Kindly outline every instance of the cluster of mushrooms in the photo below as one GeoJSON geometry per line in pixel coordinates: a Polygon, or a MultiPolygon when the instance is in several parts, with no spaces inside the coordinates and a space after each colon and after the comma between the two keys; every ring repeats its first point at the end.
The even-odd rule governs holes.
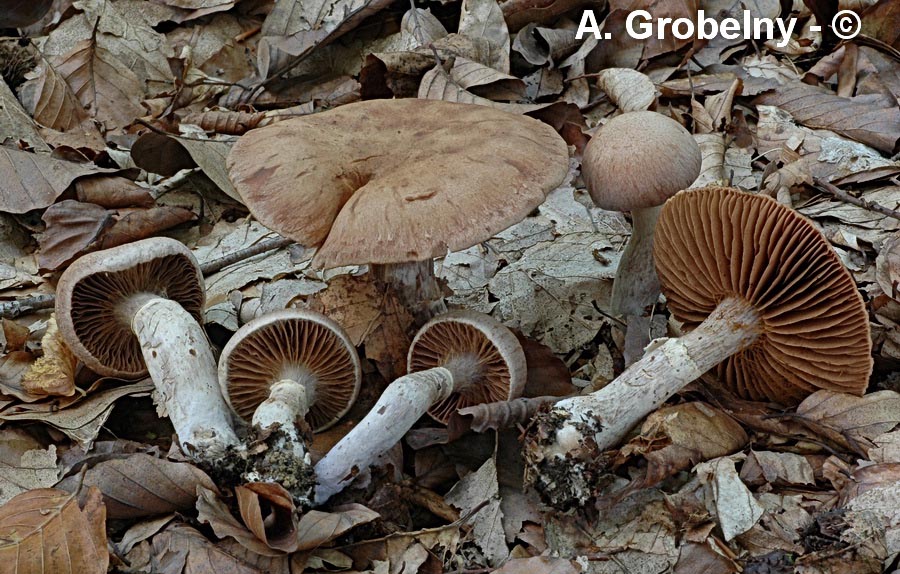
{"type": "MultiPolygon", "coordinates": [[[[390,384],[366,416],[318,461],[312,461],[305,437],[335,424],[350,409],[360,390],[362,371],[356,349],[340,326],[320,313],[291,308],[259,317],[240,327],[217,357],[203,329],[204,281],[195,257],[182,243],[166,238],[149,239],[83,256],[65,271],[58,284],[57,321],[69,347],[87,367],[106,377],[153,379],[159,415],[171,418],[182,452],[211,469],[236,468],[241,480],[280,482],[304,507],[325,503],[395,445],[425,413],[445,424],[457,409],[516,398],[523,392],[527,375],[525,355],[514,333],[491,317],[470,311],[441,310],[432,259],[481,243],[524,218],[567,178],[568,146],[548,124],[482,106],[414,99],[366,101],[252,130],[238,141],[227,160],[232,180],[254,217],[288,239],[318,248],[312,264],[320,269],[364,264],[421,325],[407,353],[407,373],[390,384]]],[[[690,134],[673,119],[651,111],[624,113],[607,122],[586,147],[582,167],[585,184],[599,208],[631,212],[634,229],[618,270],[611,306],[627,323],[626,345],[630,368],[600,391],[564,399],[536,417],[525,445],[528,479],[548,503],[564,509],[586,502],[594,491],[591,470],[603,452],[617,445],[638,422],[687,384],[718,365],[719,380],[742,397],[792,404],[820,387],[861,395],[873,366],[866,311],[853,281],[824,237],[807,220],[769,198],[718,187],[684,191],[700,174],[700,151],[690,134]],[[649,346],[648,318],[661,294],[688,334],[649,346]]]]}

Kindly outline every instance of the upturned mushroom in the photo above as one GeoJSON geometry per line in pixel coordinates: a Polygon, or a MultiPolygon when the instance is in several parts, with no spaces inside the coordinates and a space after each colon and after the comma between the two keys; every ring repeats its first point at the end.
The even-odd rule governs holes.
{"type": "Polygon", "coordinates": [[[70,349],[87,367],[101,375],[125,379],[137,379],[149,373],[156,387],[155,396],[160,414],[170,418],[184,452],[201,461],[216,461],[231,447],[240,444],[232,427],[228,409],[217,383],[216,362],[201,323],[205,296],[203,280],[196,258],[182,243],[168,238],[152,238],[89,254],[78,259],[62,274],[57,287],[56,316],[60,332],[70,349]]]}
{"type": "Polygon", "coordinates": [[[338,421],[351,407],[358,393],[361,380],[361,368],[355,347],[340,326],[319,313],[294,309],[288,309],[268,314],[243,325],[229,341],[223,350],[219,363],[219,379],[224,395],[235,412],[245,420],[249,419],[260,437],[274,436],[261,460],[254,463],[252,473],[243,478],[247,480],[280,483],[301,503],[310,504],[315,483],[310,458],[300,431],[308,425],[315,431],[325,430],[338,421]]]}
{"type": "Polygon", "coordinates": [[[645,310],[656,303],[660,291],[652,256],[654,229],[662,204],[677,192],[688,187],[699,176],[701,165],[701,152],[692,135],[677,122],[666,116],[650,111],[637,111],[616,116],[603,125],[586,146],[582,162],[582,171],[585,184],[595,204],[602,209],[632,213],[632,232],[616,272],[610,304],[612,314],[625,316],[627,325],[625,352],[628,365],[639,358],[648,340],[649,325],[645,310]]]}
{"type": "Polygon", "coordinates": [[[854,281],[823,235],[801,215],[767,197],[744,193],[735,189],[714,187],[680,193],[666,203],[657,226],[654,255],[662,289],[672,314],[683,323],[688,334],[662,342],[603,389],[588,395],[562,400],[549,413],[539,416],[527,445],[528,479],[550,504],[562,508],[584,503],[591,495],[590,469],[601,453],[618,444],[631,428],[680,389],[715,366],[722,381],[743,397],[791,405],[820,388],[860,395],[865,391],[872,368],[870,331],[865,307],[854,281]]]}
{"type": "Polygon", "coordinates": [[[408,354],[408,374],[392,382],[366,416],[317,463],[315,469],[319,484],[316,490],[316,502],[321,504],[350,484],[358,473],[367,469],[378,456],[394,446],[421,416],[427,412],[438,421],[445,423],[456,409],[472,405],[516,398],[523,392],[527,376],[524,352],[514,334],[491,317],[470,311],[454,311],[434,318],[417,333],[408,354]]]}
{"type": "Polygon", "coordinates": [[[254,216],[266,226],[303,245],[319,247],[312,265],[324,268],[366,263],[422,324],[433,314],[428,303],[440,298],[440,289],[433,275],[433,258],[471,247],[522,220],[545,199],[546,194],[563,182],[568,170],[567,145],[551,127],[536,120],[482,106],[418,99],[363,101],[249,131],[234,146],[226,162],[234,185],[254,216]]]}

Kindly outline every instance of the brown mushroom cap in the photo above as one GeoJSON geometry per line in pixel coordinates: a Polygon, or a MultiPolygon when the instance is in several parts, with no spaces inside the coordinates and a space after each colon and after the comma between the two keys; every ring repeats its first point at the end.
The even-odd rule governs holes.
{"type": "Polygon", "coordinates": [[[582,163],[583,178],[595,205],[606,210],[623,211],[658,206],[679,191],[691,185],[699,175],[701,167],[701,152],[697,143],[688,131],[673,119],[655,112],[640,111],[627,113],[614,117],[602,126],[585,148],[582,163]]]}
{"type": "Polygon", "coordinates": [[[820,388],[862,395],[866,388],[872,367],[870,331],[865,306],[854,281],[822,234],[808,221],[790,209],[765,196],[743,193],[736,189],[712,187],[680,193],[666,203],[657,225],[654,255],[662,289],[672,313],[690,330],[702,322],[725,297],[738,296],[754,305],[762,320],[762,333],[754,344],[724,361],[718,368],[720,379],[745,398],[775,401],[784,404],[799,400],[820,388]]]}
{"type": "Polygon", "coordinates": [[[473,311],[453,311],[436,317],[420,329],[413,341],[408,354],[408,369],[410,373],[442,366],[447,366],[455,360],[476,360],[479,372],[475,380],[443,401],[432,406],[428,412],[435,420],[446,424],[455,409],[484,403],[509,400],[520,396],[526,383],[527,373],[524,353],[516,337],[511,331],[491,317],[473,311]]]}
{"type": "Polygon", "coordinates": [[[472,246],[518,222],[543,201],[547,193],[562,183],[568,170],[567,146],[552,128],[536,120],[482,106],[431,100],[402,99],[366,101],[345,105],[332,110],[285,121],[248,132],[237,143],[226,160],[233,183],[254,216],[266,226],[303,245],[320,247],[313,264],[326,268],[352,264],[398,263],[430,259],[472,246]]]}
{"type": "Polygon", "coordinates": [[[60,332],[70,349],[91,370],[101,375],[127,379],[136,379],[147,374],[140,344],[131,327],[131,317],[121,308],[131,295],[155,295],[176,301],[202,325],[205,294],[203,278],[197,261],[189,249],[180,242],[169,238],[155,237],[84,255],[69,266],[60,278],[57,287],[56,318],[60,332]]]}
{"type": "Polygon", "coordinates": [[[242,326],[229,341],[223,350],[219,363],[219,379],[226,399],[237,414],[249,422],[260,403],[267,399],[272,385],[286,378],[296,380],[298,373],[310,375],[316,380],[313,394],[310,398],[307,420],[314,430],[321,431],[336,423],[351,407],[358,393],[361,380],[361,367],[355,347],[339,325],[319,313],[295,309],[285,309],[255,319],[242,326]]]}

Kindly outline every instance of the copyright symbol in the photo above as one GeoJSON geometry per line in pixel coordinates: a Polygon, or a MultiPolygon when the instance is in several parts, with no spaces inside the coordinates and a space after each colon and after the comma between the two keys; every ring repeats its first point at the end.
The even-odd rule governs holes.
{"type": "Polygon", "coordinates": [[[836,13],[832,20],[831,25],[834,34],[841,40],[848,40],[854,38],[860,32],[861,26],[861,20],[859,15],[855,12],[851,10],[843,10],[836,13]]]}

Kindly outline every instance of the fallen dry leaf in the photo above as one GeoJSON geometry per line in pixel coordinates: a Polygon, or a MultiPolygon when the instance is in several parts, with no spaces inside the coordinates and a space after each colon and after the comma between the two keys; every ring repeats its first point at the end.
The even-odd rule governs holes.
{"type": "Polygon", "coordinates": [[[503,563],[509,557],[503,526],[503,515],[500,505],[496,463],[493,456],[476,471],[466,476],[444,496],[445,501],[459,509],[463,515],[479,509],[469,520],[473,527],[474,542],[484,554],[489,565],[496,566],[503,563]]]}
{"type": "Polygon", "coordinates": [[[788,87],[778,88],[773,92],[762,95],[756,99],[756,103],[775,106],[791,114],[797,122],[811,128],[823,128],[856,140],[888,154],[894,153],[900,134],[900,110],[895,106],[886,107],[877,101],[860,96],[853,98],[843,98],[824,89],[797,82],[788,87]]]}
{"type": "Polygon", "coordinates": [[[109,562],[105,526],[105,512],[99,492],[95,489],[88,489],[84,506],[80,508],[74,496],[64,491],[48,488],[32,490],[18,495],[0,508],[0,562],[4,568],[19,574],[105,574],[109,562]]]}
{"type": "Polygon", "coordinates": [[[57,159],[45,154],[36,154],[0,146],[0,179],[6,183],[0,188],[0,211],[11,213],[23,213],[36,209],[46,208],[56,200],[74,180],[82,176],[110,170],[104,170],[88,164],[81,164],[57,159]]]}
{"type": "Polygon", "coordinates": [[[28,490],[52,487],[58,479],[56,445],[51,445],[46,448],[30,435],[20,429],[10,428],[0,430],[0,504],[4,504],[14,497],[28,490]]]}
{"type": "Polygon", "coordinates": [[[730,541],[738,535],[750,530],[763,514],[763,508],[755,499],[753,495],[741,481],[735,468],[735,461],[733,457],[723,457],[697,465],[695,471],[702,484],[706,485],[706,502],[708,510],[716,516],[726,541],[730,541]]]}
{"type": "Polygon", "coordinates": [[[350,504],[337,507],[330,512],[323,512],[312,510],[302,516],[297,529],[298,550],[310,550],[318,547],[342,535],[357,526],[371,522],[379,518],[379,514],[360,504],[350,504]]]}
{"type": "Polygon", "coordinates": [[[738,423],[724,412],[705,403],[692,402],[662,408],[650,414],[641,426],[640,434],[620,449],[616,462],[617,466],[627,463],[635,456],[647,460],[646,474],[641,483],[642,487],[651,486],[668,477],[706,461],[731,454],[743,448],[750,439],[738,423]]]}
{"type": "Polygon", "coordinates": [[[214,491],[214,483],[205,473],[188,463],[172,462],[142,453],[136,453],[125,457],[100,462],[87,470],[83,477],[75,474],[63,480],[55,487],[71,492],[76,492],[82,484],[95,487],[101,492],[110,519],[131,519],[180,511],[194,507],[197,498],[196,491],[199,485],[214,491]]]}
{"type": "Polygon", "coordinates": [[[234,488],[241,518],[249,530],[260,540],[271,548],[288,553],[296,551],[298,546],[297,531],[298,523],[295,506],[289,492],[277,483],[251,483],[234,488]]]}
{"type": "Polygon", "coordinates": [[[38,263],[42,269],[55,270],[69,263],[85,251],[96,241],[103,231],[114,223],[112,213],[97,205],[73,200],[64,200],[49,207],[42,217],[46,227],[45,231],[38,236],[39,247],[38,256],[38,263]]]}
{"type": "Polygon", "coordinates": [[[828,427],[854,440],[863,441],[866,445],[875,437],[896,427],[900,422],[900,394],[892,391],[880,391],[859,397],[825,390],[821,390],[808,397],[797,408],[797,415],[828,427]]]}
{"type": "Polygon", "coordinates": [[[599,72],[597,76],[598,87],[605,92],[612,102],[623,112],[643,111],[649,109],[654,104],[656,97],[656,89],[651,80],[646,75],[631,69],[623,68],[609,68],[599,72]]]}

